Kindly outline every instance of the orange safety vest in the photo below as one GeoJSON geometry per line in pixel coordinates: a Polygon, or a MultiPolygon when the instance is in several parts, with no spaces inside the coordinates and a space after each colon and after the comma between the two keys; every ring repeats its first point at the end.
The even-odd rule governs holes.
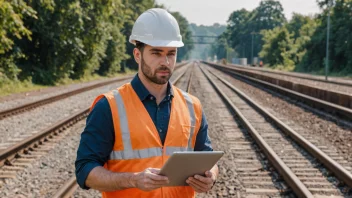
{"type": "MultiPolygon", "coordinates": [[[[129,82],[121,87],[106,94],[98,96],[94,102],[91,108],[103,97],[107,98],[112,114],[115,136],[115,140],[113,148],[108,160],[103,167],[114,172],[140,172],[150,167],[155,168],[161,168],[173,152],[178,151],[193,151],[195,144],[197,134],[199,130],[202,117],[202,111],[200,102],[197,98],[173,86],[174,94],[171,106],[171,112],[167,134],[164,145],[162,145],[158,132],[153,122],[143,104],[129,82]]],[[[111,192],[101,192],[104,198],[118,197],[121,198],[143,197],[152,198],[156,197],[175,198],[195,197],[195,191],[189,186],[184,186],[180,187],[163,187],[149,192],[145,192],[136,188],[133,188],[111,192]]]]}

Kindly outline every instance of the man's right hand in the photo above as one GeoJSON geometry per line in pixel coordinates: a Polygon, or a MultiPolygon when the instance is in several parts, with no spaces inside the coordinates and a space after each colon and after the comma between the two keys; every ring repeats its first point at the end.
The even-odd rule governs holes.
{"type": "Polygon", "coordinates": [[[160,169],[154,168],[148,168],[141,172],[137,173],[131,178],[133,186],[141,190],[146,191],[151,191],[164,186],[169,183],[168,177],[159,175],[160,169]]]}

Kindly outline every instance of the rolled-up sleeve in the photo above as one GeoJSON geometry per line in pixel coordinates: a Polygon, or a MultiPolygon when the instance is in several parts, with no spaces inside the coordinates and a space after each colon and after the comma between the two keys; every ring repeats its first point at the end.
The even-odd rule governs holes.
{"type": "Polygon", "coordinates": [[[92,169],[98,166],[103,166],[106,162],[113,148],[114,142],[114,133],[112,117],[110,107],[106,98],[102,98],[97,102],[95,106],[92,110],[87,118],[86,123],[84,130],[81,135],[81,140],[77,152],[77,157],[75,163],[75,171],[77,182],[81,188],[85,189],[89,189],[85,184],[88,175],[92,169]]]}
{"type": "Polygon", "coordinates": [[[213,151],[210,138],[208,134],[208,124],[204,112],[202,112],[202,119],[199,131],[198,132],[196,139],[195,147],[194,150],[197,151],[213,151]]]}

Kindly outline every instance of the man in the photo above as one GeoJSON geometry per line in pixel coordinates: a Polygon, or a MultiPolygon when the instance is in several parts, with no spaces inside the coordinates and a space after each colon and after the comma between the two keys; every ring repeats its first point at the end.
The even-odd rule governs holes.
{"type": "Polygon", "coordinates": [[[195,197],[195,191],[200,193],[209,191],[213,185],[218,175],[218,169],[216,165],[203,176],[196,175],[187,179],[189,186],[181,187],[163,187],[169,182],[167,177],[158,175],[160,169],[174,151],[213,151],[209,140],[207,122],[198,99],[171,85],[169,81],[176,64],[177,48],[184,46],[178,24],[175,18],[164,9],[150,9],[142,14],[135,22],[129,41],[137,46],[133,52],[134,57],[139,66],[139,71],[132,81],[106,94],[99,96],[92,105],[77,153],[76,168],[76,175],[78,184],[85,189],[93,188],[102,191],[103,197],[195,197]]]}

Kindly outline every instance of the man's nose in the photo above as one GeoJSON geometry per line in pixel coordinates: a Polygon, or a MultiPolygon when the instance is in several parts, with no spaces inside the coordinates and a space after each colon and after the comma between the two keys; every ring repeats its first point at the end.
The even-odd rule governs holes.
{"type": "Polygon", "coordinates": [[[170,64],[168,56],[167,55],[164,57],[162,57],[162,65],[164,65],[169,66],[170,64]]]}

